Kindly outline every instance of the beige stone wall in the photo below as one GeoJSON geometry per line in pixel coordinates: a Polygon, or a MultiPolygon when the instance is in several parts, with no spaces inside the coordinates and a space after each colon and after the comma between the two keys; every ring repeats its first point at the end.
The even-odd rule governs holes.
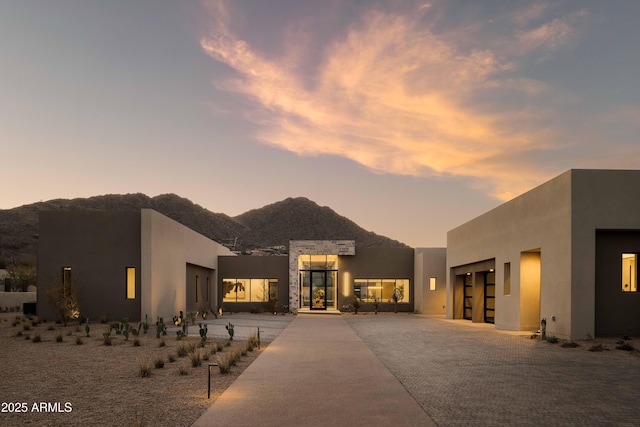
{"type": "Polygon", "coordinates": [[[289,310],[294,313],[298,311],[299,305],[298,261],[298,255],[304,254],[319,255],[327,254],[328,255],[355,255],[355,240],[298,240],[296,241],[290,241],[289,248],[289,310]]]}

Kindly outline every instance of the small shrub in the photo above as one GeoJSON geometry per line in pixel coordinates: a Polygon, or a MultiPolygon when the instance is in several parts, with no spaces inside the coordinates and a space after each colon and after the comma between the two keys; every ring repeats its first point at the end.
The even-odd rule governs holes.
{"type": "Polygon", "coordinates": [[[165,347],[166,345],[165,339],[163,337],[160,341],[158,346],[161,347],[165,347]]]}
{"type": "Polygon", "coordinates": [[[163,357],[157,357],[154,363],[156,369],[161,369],[164,367],[165,361],[163,357]]]}
{"type": "Polygon", "coordinates": [[[625,340],[621,340],[617,342],[617,344],[616,349],[621,350],[627,351],[631,351],[635,349],[634,348],[631,344],[627,343],[625,340]]]}
{"type": "Polygon", "coordinates": [[[232,355],[228,354],[224,355],[218,355],[217,357],[217,361],[220,373],[222,374],[226,374],[230,373],[232,362],[231,364],[232,355]]]}
{"type": "Polygon", "coordinates": [[[80,332],[80,326],[76,326],[74,330],[76,332],[80,332]]]}
{"type": "Polygon", "coordinates": [[[253,344],[249,341],[246,346],[246,352],[251,352],[255,349],[254,348],[253,344]]]}
{"type": "Polygon", "coordinates": [[[238,361],[241,359],[241,351],[237,350],[232,353],[231,362],[232,366],[236,366],[238,361]]]}
{"type": "Polygon", "coordinates": [[[15,335],[17,337],[19,337],[23,335],[23,332],[21,331],[17,331],[15,335]]]}
{"type": "Polygon", "coordinates": [[[25,340],[30,340],[31,339],[30,335],[25,335],[25,340]]]}
{"type": "Polygon", "coordinates": [[[547,337],[547,342],[551,343],[552,344],[558,343],[559,339],[554,335],[551,335],[547,337]]]}
{"type": "Polygon", "coordinates": [[[30,325],[25,323],[24,325],[23,323],[23,330],[25,331],[29,331],[31,329],[30,325]]]}
{"type": "Polygon", "coordinates": [[[83,343],[83,341],[81,337],[79,336],[77,337],[76,338],[75,343],[78,345],[82,345],[83,343]]]}
{"type": "Polygon", "coordinates": [[[223,345],[219,343],[216,346],[216,351],[220,352],[221,351],[223,350],[223,345]]]}
{"type": "Polygon", "coordinates": [[[149,377],[151,374],[151,366],[150,362],[146,359],[143,359],[139,361],[139,371],[138,375],[143,378],[149,377]]]}
{"type": "Polygon", "coordinates": [[[189,372],[188,368],[184,367],[180,367],[178,370],[178,374],[182,376],[188,375],[189,373],[189,372]]]}
{"type": "Polygon", "coordinates": [[[224,345],[225,347],[229,347],[231,346],[231,342],[229,340],[227,341],[226,341],[224,345]]]}
{"type": "Polygon", "coordinates": [[[600,352],[606,350],[607,348],[601,344],[593,344],[588,350],[588,351],[595,352],[600,352]]]}
{"type": "Polygon", "coordinates": [[[561,347],[566,348],[575,348],[580,346],[579,344],[573,341],[568,341],[561,344],[561,347]]]}
{"type": "Polygon", "coordinates": [[[186,357],[189,352],[187,347],[185,344],[181,344],[176,350],[178,358],[179,357],[186,357]]]}
{"type": "Polygon", "coordinates": [[[172,354],[171,353],[168,357],[168,362],[171,363],[175,362],[176,360],[176,356],[172,354]]]}
{"type": "Polygon", "coordinates": [[[189,353],[192,353],[196,351],[197,345],[195,342],[192,342],[187,345],[187,349],[189,353]]]}
{"type": "Polygon", "coordinates": [[[59,343],[63,342],[63,339],[62,334],[57,334],[59,335],[56,335],[55,340],[58,344],[59,343]]]}
{"type": "Polygon", "coordinates": [[[48,331],[52,331],[56,329],[55,328],[53,325],[49,325],[47,328],[48,331]]]}
{"type": "Polygon", "coordinates": [[[205,350],[204,349],[201,353],[202,360],[207,361],[209,360],[210,356],[210,352],[205,350]]]}
{"type": "Polygon", "coordinates": [[[200,351],[197,351],[197,350],[191,353],[190,352],[191,366],[195,368],[201,366],[201,356],[200,351]]]}
{"type": "Polygon", "coordinates": [[[41,338],[40,334],[35,334],[32,339],[33,344],[34,343],[38,343],[42,341],[41,338]]]}
{"type": "Polygon", "coordinates": [[[252,348],[252,349],[258,347],[259,341],[258,343],[258,338],[256,334],[251,334],[249,337],[249,343],[251,344],[252,348]]]}
{"type": "Polygon", "coordinates": [[[133,346],[140,346],[141,344],[140,340],[137,338],[135,338],[133,342],[133,346]]]}

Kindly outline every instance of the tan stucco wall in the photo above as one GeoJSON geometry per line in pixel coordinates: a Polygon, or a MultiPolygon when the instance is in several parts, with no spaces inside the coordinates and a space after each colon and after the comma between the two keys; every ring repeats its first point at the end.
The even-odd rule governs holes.
{"type": "Polygon", "coordinates": [[[536,269],[531,270],[531,261],[535,259],[538,249],[540,258],[540,318],[547,318],[547,334],[574,339],[595,335],[595,298],[596,230],[640,230],[640,198],[635,196],[640,188],[640,170],[570,170],[540,186],[449,232],[447,259],[447,317],[454,317],[454,287],[452,268],[490,259],[495,260],[496,278],[496,327],[503,329],[535,329],[530,321],[532,308],[521,291],[524,283],[529,290],[536,279],[536,269]],[[504,296],[504,265],[507,261],[511,263],[511,296],[504,296]],[[529,272],[526,279],[521,278],[523,270],[529,272]]]}
{"type": "Polygon", "coordinates": [[[446,248],[415,248],[414,273],[414,308],[416,312],[422,314],[441,315],[445,315],[446,291],[446,248]],[[430,277],[436,277],[436,291],[430,291],[430,277]]]}
{"type": "MultiPolygon", "coordinates": [[[[570,171],[448,232],[447,237],[447,318],[454,318],[454,303],[453,268],[488,260],[495,261],[496,285],[496,328],[519,331],[522,327],[521,320],[521,275],[520,262],[522,253],[540,249],[541,267],[540,317],[555,317],[557,321],[548,323],[548,327],[556,336],[569,336],[571,329],[571,313],[570,309],[571,295],[571,175],[570,171]],[[511,263],[511,295],[504,296],[504,263],[511,263]]],[[[525,322],[526,329],[535,328],[525,322]]]]}
{"type": "Polygon", "coordinates": [[[593,336],[595,305],[595,266],[596,230],[640,230],[640,198],[638,194],[640,187],[640,170],[573,170],[573,207],[572,218],[574,231],[572,240],[573,254],[572,260],[573,288],[571,303],[574,307],[581,307],[571,313],[576,337],[583,337],[588,333],[593,336]]]}
{"type": "MultiPolygon", "coordinates": [[[[214,270],[212,283],[217,283],[218,255],[234,256],[232,252],[225,247],[161,214],[149,209],[142,209],[141,214],[141,261],[142,267],[141,288],[141,311],[143,316],[147,313],[154,323],[157,316],[164,316],[165,322],[173,316],[186,309],[186,264],[188,263],[208,268],[214,270]]],[[[212,305],[217,307],[217,302],[213,301],[212,305]]]]}

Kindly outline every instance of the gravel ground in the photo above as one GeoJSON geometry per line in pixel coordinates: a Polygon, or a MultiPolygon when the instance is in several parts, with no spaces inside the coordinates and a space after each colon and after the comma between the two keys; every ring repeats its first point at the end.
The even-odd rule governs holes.
{"type": "MultiPolygon", "coordinates": [[[[176,357],[179,345],[199,344],[199,336],[190,335],[179,342],[173,334],[158,340],[154,330],[139,335],[140,346],[134,346],[134,336],[125,341],[124,336],[112,334],[112,345],[104,346],[102,334],[108,325],[97,323],[90,324],[90,337],[86,337],[84,326],[78,326],[77,322],[64,327],[51,321],[38,323],[36,318],[30,319],[15,313],[1,313],[0,318],[0,362],[3,366],[0,382],[0,426],[36,426],[190,426],[262,351],[267,343],[263,341],[262,350],[255,349],[243,356],[229,374],[221,374],[217,368],[211,368],[211,398],[207,399],[207,367],[209,362],[215,362],[217,357],[246,347],[246,337],[239,337],[217,354],[211,354],[217,343],[224,345],[225,338],[209,338],[201,354],[210,356],[198,367],[192,367],[190,356],[176,357]],[[140,377],[140,366],[145,363],[151,364],[150,377],[140,377]],[[154,368],[157,358],[165,359],[164,368],[154,368]],[[174,362],[167,361],[171,354],[176,358],[174,362]],[[58,335],[62,336],[63,342],[55,342],[58,335]],[[37,334],[42,342],[33,342],[37,334]],[[83,340],[81,346],[76,343],[77,339],[83,340]],[[187,373],[181,376],[180,369],[187,373]]],[[[192,334],[197,334],[198,326],[189,328],[192,334]]]]}

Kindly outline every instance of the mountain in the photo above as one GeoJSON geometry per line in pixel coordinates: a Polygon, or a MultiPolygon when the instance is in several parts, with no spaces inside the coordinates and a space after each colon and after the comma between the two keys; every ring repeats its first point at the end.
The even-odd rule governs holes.
{"type": "Polygon", "coordinates": [[[25,263],[35,265],[37,251],[38,215],[39,211],[92,210],[134,211],[144,208],[151,208],[218,242],[229,245],[237,241],[236,250],[247,250],[287,244],[289,240],[306,239],[355,239],[358,247],[407,247],[402,243],[365,230],[349,219],[338,214],[328,207],[321,207],[314,202],[305,198],[291,198],[233,217],[220,213],[215,213],[174,194],[165,194],[151,198],[142,193],[119,195],[109,195],[72,199],[57,199],[0,211],[0,261],[25,263]]]}

